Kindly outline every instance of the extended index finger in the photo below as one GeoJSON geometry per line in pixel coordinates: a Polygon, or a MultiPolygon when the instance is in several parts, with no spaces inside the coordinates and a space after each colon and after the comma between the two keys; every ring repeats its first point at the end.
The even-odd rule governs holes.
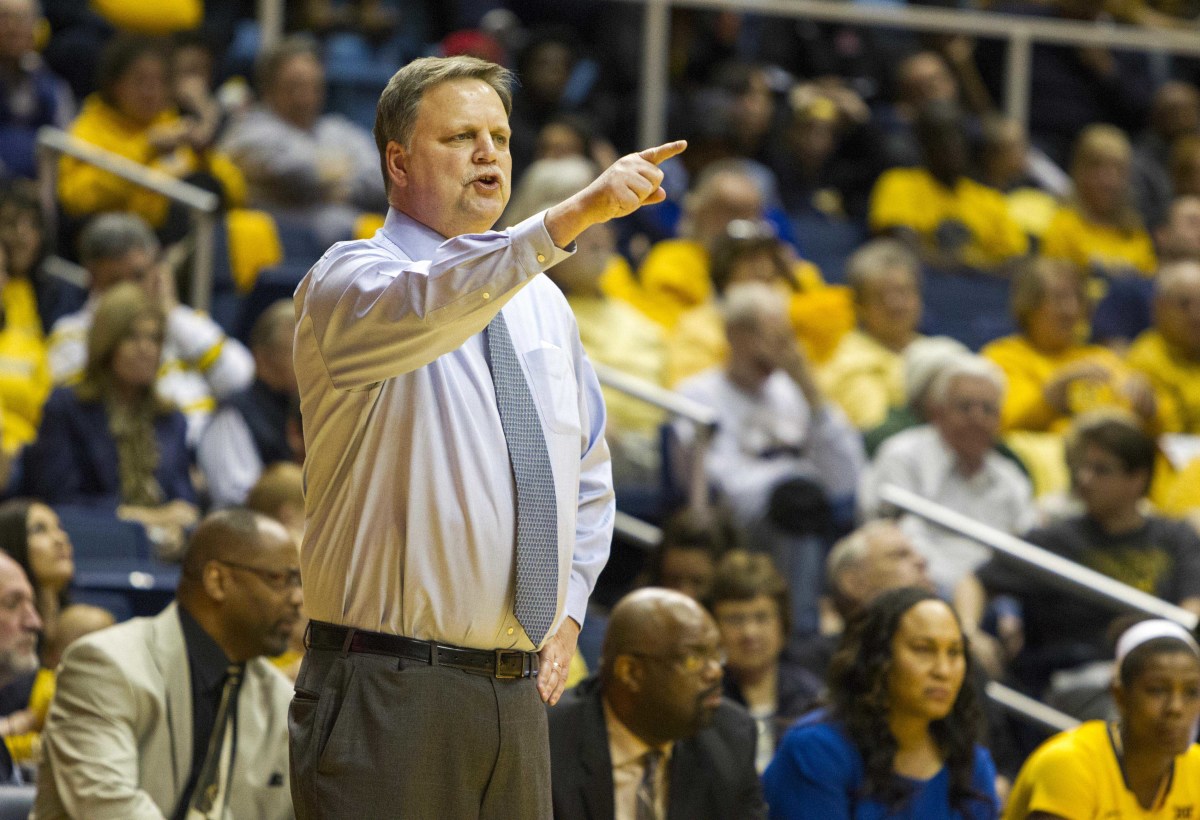
{"type": "Polygon", "coordinates": [[[657,165],[669,158],[677,155],[683,152],[687,146],[686,140],[677,140],[672,142],[667,143],[654,147],[645,149],[639,152],[639,156],[644,159],[657,165]]]}

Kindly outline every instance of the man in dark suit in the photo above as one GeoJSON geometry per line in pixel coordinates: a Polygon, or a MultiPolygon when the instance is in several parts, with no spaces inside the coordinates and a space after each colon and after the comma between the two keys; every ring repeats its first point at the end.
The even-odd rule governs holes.
{"type": "Polygon", "coordinates": [[[554,817],[593,820],[692,820],[766,817],[760,786],[754,767],[756,728],[746,711],[721,696],[722,662],[717,628],[705,610],[685,595],[664,589],[646,588],[627,595],[613,609],[604,644],[600,674],[567,695],[549,714],[554,817]]]}

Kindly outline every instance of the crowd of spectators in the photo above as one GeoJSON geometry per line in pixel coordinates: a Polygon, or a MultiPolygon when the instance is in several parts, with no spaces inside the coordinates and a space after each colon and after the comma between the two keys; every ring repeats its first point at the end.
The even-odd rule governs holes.
{"type": "MultiPolygon", "coordinates": [[[[1071,812],[1053,772],[1099,744],[1092,723],[1028,756],[1036,743],[988,706],[980,686],[995,678],[1082,718],[1121,718],[1127,754],[1150,768],[1190,752],[1136,735],[1149,670],[1190,682],[1196,645],[1170,633],[1118,644],[1117,612],[1031,581],[1027,571],[971,540],[904,513],[888,498],[893,485],[1200,615],[1200,74],[1192,60],[1098,47],[1034,44],[1028,123],[1001,115],[1004,57],[993,42],[743,13],[672,9],[666,129],[690,147],[663,166],[668,201],[579,236],[574,255],[546,272],[573,309],[590,359],[711,408],[718,423],[707,429],[605,386],[617,505],[662,526],[662,544],[591,604],[571,682],[597,671],[550,718],[556,812],[569,818],[606,782],[623,807],[650,800],[659,816],[762,816],[779,816],[995,817],[1015,780],[1009,814],[1071,812]],[[964,336],[965,317],[989,332],[964,336]]],[[[226,677],[217,650],[264,687],[257,710],[285,700],[260,654],[293,675],[304,648],[297,579],[276,540],[302,533],[304,436],[292,363],[292,287],[330,243],[372,235],[388,209],[370,106],[394,68],[421,54],[474,54],[512,66],[521,80],[511,111],[514,196],[498,228],[514,225],[586,187],[617,155],[636,148],[638,7],[621,3],[316,0],[287,4],[286,37],[259,49],[248,2],[0,0],[0,500],[0,776],[50,775],[39,809],[48,817],[93,805],[95,772],[63,763],[104,748],[74,716],[117,707],[89,688],[118,685],[122,647],[164,640],[198,667],[193,770],[146,774],[165,737],[125,753],[121,798],[182,816],[220,748],[207,749],[226,677]],[[143,531],[156,561],[182,568],[179,603],[167,619],[103,632],[72,655],[67,643],[112,624],[98,597],[76,587],[76,554],[62,521],[124,522],[143,531]],[[197,241],[180,204],[78,156],[38,165],[36,134],[45,125],[217,198],[213,287],[233,299],[210,315],[181,303],[197,241]],[[238,587],[239,566],[274,592],[238,587]],[[52,700],[64,651],[68,695],[52,700]],[[213,546],[212,531],[229,533],[236,549],[213,546]]],[[[1039,18],[1190,28],[1188,4],[1086,0],[967,4],[1039,18]]],[[[270,751],[234,787],[234,799],[276,813],[287,770],[270,751]]],[[[1159,798],[1144,770],[1125,784],[1144,809],[1159,798]]],[[[265,717],[264,750],[283,728],[276,713],[265,717]]],[[[1196,718],[1200,695],[1192,690],[1181,710],[1196,718]]],[[[134,676],[163,682],[145,661],[134,676]]]]}

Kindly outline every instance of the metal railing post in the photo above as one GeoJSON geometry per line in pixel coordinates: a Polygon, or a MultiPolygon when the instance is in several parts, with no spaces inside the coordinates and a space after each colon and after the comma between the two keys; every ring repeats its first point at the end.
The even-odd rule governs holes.
{"type": "Polygon", "coordinates": [[[640,102],[639,148],[654,146],[662,143],[666,138],[669,85],[669,50],[670,0],[646,0],[643,26],[642,91],[640,102]]]}
{"type": "Polygon", "coordinates": [[[211,300],[214,258],[213,246],[215,221],[220,201],[215,194],[77,138],[62,130],[47,126],[38,130],[39,179],[42,197],[47,200],[46,213],[51,216],[56,212],[55,201],[56,166],[60,155],[65,155],[100,168],[140,187],[153,191],[187,208],[191,219],[192,259],[193,263],[191,296],[193,308],[207,311],[211,300]]]}
{"type": "Polygon", "coordinates": [[[258,0],[258,17],[260,37],[260,50],[268,48],[276,44],[283,37],[284,23],[284,0],[258,0]]]}
{"type": "Polygon", "coordinates": [[[1018,122],[1024,127],[1028,125],[1029,103],[1031,92],[1032,44],[1030,33],[1027,27],[1017,26],[1011,32],[1006,55],[1005,104],[1007,115],[1018,122]]]}

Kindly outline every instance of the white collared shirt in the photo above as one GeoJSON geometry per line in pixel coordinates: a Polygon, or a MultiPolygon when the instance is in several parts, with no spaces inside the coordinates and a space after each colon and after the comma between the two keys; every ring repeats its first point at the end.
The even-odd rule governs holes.
{"type": "MultiPolygon", "coordinates": [[[[886,506],[879,497],[880,487],[892,483],[981,522],[1011,534],[1021,535],[1036,523],[1036,515],[1030,482],[1015,464],[993,450],[986,454],[981,468],[971,476],[964,476],[957,467],[957,458],[933,425],[924,425],[898,432],[882,444],[874,460],[863,473],[858,498],[860,513],[867,519],[886,513],[886,506]]],[[[968,573],[976,569],[990,557],[990,549],[976,542],[956,535],[935,525],[927,525],[915,516],[907,516],[900,524],[927,555],[930,575],[941,591],[948,592],[968,573]]]]}
{"type": "Polygon", "coordinates": [[[301,558],[306,610],[313,619],[475,648],[534,648],[513,615],[515,568],[515,486],[481,331],[501,308],[541,416],[558,500],[559,588],[553,635],[565,614],[582,624],[588,597],[608,556],[615,509],[608,450],[603,437],[605,413],[598,383],[580,344],[574,319],[562,294],[541,272],[568,256],[551,241],[540,213],[506,231],[445,238],[394,209],[373,239],[335,244],[306,276],[296,291],[297,331],[294,351],[305,438],[306,529],[301,558]]]}

